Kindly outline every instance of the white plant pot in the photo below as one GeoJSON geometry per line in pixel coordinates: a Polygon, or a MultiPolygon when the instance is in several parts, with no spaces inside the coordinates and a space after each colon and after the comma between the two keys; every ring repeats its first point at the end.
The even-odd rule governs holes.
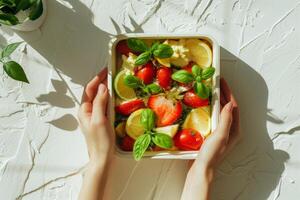
{"type": "Polygon", "coordinates": [[[22,23],[17,25],[12,26],[8,26],[12,29],[20,31],[32,31],[38,29],[43,23],[46,17],[47,13],[47,9],[46,0],[42,0],[43,6],[43,12],[42,14],[39,18],[35,20],[31,20],[28,18],[29,14],[29,10],[21,11],[16,14],[16,16],[20,21],[24,21],[22,23]]]}

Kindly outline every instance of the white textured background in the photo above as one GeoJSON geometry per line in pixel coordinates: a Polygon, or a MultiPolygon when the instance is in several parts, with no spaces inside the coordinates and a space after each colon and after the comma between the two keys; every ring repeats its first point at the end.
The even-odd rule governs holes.
{"type": "MultiPolygon", "coordinates": [[[[107,44],[112,34],[131,32],[166,33],[203,33],[211,35],[220,43],[222,75],[228,80],[240,104],[243,136],[245,138],[217,170],[212,193],[213,200],[298,200],[300,195],[300,56],[300,0],[160,0],[48,0],[48,17],[40,30],[28,33],[13,32],[1,27],[0,44],[24,40],[28,43],[22,46],[13,56],[24,66],[31,84],[27,85],[13,81],[2,72],[0,78],[0,200],[22,199],[27,200],[67,200],[76,199],[81,185],[82,168],[88,161],[85,143],[75,118],[83,87],[107,62],[107,44]]],[[[179,199],[186,173],[186,161],[148,160],[137,163],[131,160],[117,158],[114,164],[109,182],[109,200],[174,200],[179,199]]]]}

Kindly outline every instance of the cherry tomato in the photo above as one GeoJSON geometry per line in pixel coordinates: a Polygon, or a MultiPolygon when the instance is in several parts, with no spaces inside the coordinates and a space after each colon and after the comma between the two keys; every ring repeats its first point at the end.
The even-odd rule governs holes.
{"type": "Polygon", "coordinates": [[[132,151],[133,149],[133,145],[134,147],[135,140],[130,137],[127,135],[123,138],[122,137],[122,141],[120,146],[122,150],[127,151],[132,151]]]}
{"type": "Polygon", "coordinates": [[[202,144],[204,139],[203,138],[199,132],[193,129],[182,129],[175,135],[174,140],[175,146],[176,146],[181,150],[187,150],[185,151],[194,150],[199,150],[202,144]]]}
{"type": "Polygon", "coordinates": [[[135,100],[127,101],[122,103],[115,108],[116,112],[126,116],[131,114],[133,112],[141,108],[144,108],[145,106],[144,101],[141,99],[137,99],[135,100]]]}
{"type": "Polygon", "coordinates": [[[190,107],[195,108],[203,106],[205,106],[209,105],[209,100],[208,98],[204,99],[203,99],[196,94],[195,93],[193,90],[189,90],[191,91],[187,91],[184,95],[183,99],[183,103],[190,107]]]}
{"type": "Polygon", "coordinates": [[[148,62],[148,63],[142,66],[142,68],[137,71],[136,76],[142,80],[144,84],[148,84],[152,83],[155,75],[155,72],[152,62],[148,62]]]}

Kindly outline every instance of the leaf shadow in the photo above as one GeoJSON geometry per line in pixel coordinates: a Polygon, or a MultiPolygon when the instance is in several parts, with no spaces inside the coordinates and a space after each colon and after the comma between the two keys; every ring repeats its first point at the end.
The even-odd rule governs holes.
{"type": "Polygon", "coordinates": [[[41,95],[36,98],[40,103],[42,103],[46,102],[53,106],[59,107],[62,108],[73,108],[75,105],[75,103],[73,99],[66,94],[67,92],[67,87],[65,83],[65,82],[58,80],[53,80],[52,78],[51,82],[53,86],[56,91],[51,91],[50,93],[41,95]]]}
{"type": "Polygon", "coordinates": [[[73,131],[77,129],[78,125],[78,123],[76,119],[73,115],[69,114],[66,114],[59,118],[48,122],[50,124],[60,129],[62,129],[68,131],[73,131]]]}

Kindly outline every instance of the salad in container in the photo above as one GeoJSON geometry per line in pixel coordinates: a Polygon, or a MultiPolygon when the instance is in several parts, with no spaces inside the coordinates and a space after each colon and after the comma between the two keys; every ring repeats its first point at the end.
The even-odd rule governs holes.
{"type": "Polygon", "coordinates": [[[110,108],[110,119],[114,126],[116,137],[116,147],[119,155],[133,157],[136,161],[143,158],[186,159],[194,159],[205,139],[211,134],[218,122],[219,106],[219,47],[211,37],[195,35],[172,35],[160,36],[139,34],[118,36],[110,42],[110,60],[109,85],[112,98],[110,108]]]}

